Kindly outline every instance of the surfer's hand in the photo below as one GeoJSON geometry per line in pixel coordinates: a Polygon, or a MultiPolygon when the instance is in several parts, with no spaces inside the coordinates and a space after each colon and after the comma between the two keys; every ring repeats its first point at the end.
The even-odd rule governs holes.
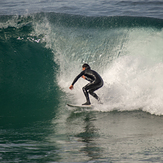
{"type": "Polygon", "coordinates": [[[73,85],[72,85],[68,88],[72,90],[73,89],[73,85]]]}
{"type": "Polygon", "coordinates": [[[82,78],[85,79],[87,78],[83,75],[82,78]]]}

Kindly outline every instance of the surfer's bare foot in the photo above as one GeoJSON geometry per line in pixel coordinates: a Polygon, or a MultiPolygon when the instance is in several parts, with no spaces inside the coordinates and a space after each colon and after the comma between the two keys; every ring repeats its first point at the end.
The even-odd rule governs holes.
{"type": "Polygon", "coordinates": [[[86,103],[82,104],[83,105],[91,105],[91,103],[87,101],[86,103]]]}

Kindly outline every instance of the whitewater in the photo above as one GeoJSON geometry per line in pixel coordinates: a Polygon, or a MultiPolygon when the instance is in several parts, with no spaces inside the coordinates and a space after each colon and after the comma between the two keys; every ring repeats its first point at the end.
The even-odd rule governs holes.
{"type": "MultiPolygon", "coordinates": [[[[126,110],[128,111],[141,109],[141,110],[146,111],[152,114],[162,115],[162,86],[163,78],[161,77],[162,71],[162,53],[163,49],[162,46],[163,40],[162,38],[163,32],[159,25],[155,26],[155,28],[151,22],[151,27],[144,27],[144,23],[148,18],[141,19],[135,18],[138,22],[133,28],[128,22],[131,18],[112,18],[109,24],[110,19],[104,18],[99,18],[90,22],[90,18],[67,16],[67,21],[66,26],[61,24],[61,28],[55,25],[51,26],[49,22],[45,17],[44,23],[36,23],[35,26],[34,36],[44,35],[44,37],[38,40],[46,43],[46,47],[51,49],[54,51],[56,63],[59,63],[60,68],[59,73],[57,76],[57,80],[60,87],[66,92],[74,95],[72,98],[77,100],[76,103],[82,103],[84,98],[81,88],[86,83],[82,81],[78,83],[74,91],[71,92],[67,89],[75,76],[81,71],[81,67],[83,63],[89,63],[93,69],[98,70],[102,76],[105,84],[103,88],[98,91],[104,103],[103,107],[98,108],[98,105],[95,109],[99,111],[105,111],[118,110],[122,111],[126,110]],[[118,19],[123,20],[125,24],[117,25],[113,28],[112,26],[118,19]],[[81,23],[80,20],[85,22],[84,27],[81,23]],[[97,25],[89,28],[87,28],[91,25],[97,25]],[[95,24],[97,20],[101,22],[96,24],[95,24]]],[[[62,23],[60,19],[58,23],[62,23]]],[[[149,21],[153,22],[154,21],[149,19],[149,21]]]]}

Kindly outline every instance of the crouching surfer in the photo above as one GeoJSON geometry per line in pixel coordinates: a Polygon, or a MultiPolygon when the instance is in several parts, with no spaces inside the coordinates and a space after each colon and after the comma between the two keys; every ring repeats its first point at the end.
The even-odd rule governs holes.
{"type": "Polygon", "coordinates": [[[95,91],[102,87],[103,85],[103,80],[99,74],[95,71],[91,69],[89,65],[85,63],[86,64],[83,64],[82,68],[82,72],[77,76],[76,77],[72,83],[72,85],[68,88],[72,90],[74,85],[80,77],[81,77],[91,82],[89,83],[82,88],[83,91],[86,98],[86,103],[82,104],[83,105],[89,105],[91,104],[89,96],[89,94],[91,95],[101,103],[100,100],[100,99],[94,91],[95,91]]]}

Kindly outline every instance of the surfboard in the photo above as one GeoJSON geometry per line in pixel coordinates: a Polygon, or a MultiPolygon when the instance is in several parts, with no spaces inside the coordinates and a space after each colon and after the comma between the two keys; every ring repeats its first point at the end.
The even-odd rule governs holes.
{"type": "Polygon", "coordinates": [[[83,108],[92,108],[94,106],[92,105],[76,105],[72,104],[68,104],[66,105],[70,107],[83,108]]]}

